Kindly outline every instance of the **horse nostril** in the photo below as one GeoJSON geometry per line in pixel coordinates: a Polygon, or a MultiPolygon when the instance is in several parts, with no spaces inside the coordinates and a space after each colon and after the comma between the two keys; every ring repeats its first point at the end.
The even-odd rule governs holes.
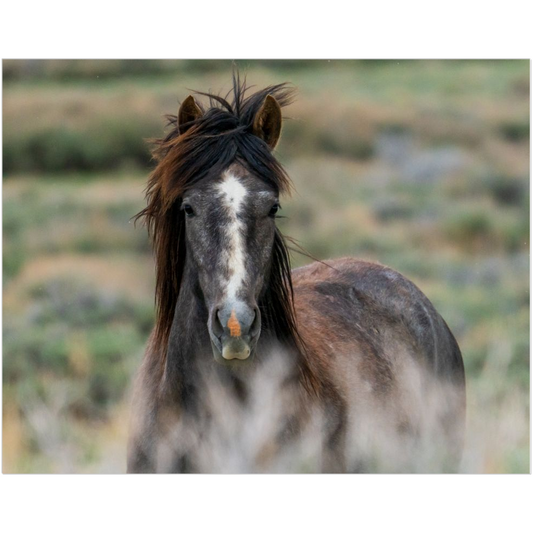
{"type": "Polygon", "coordinates": [[[220,317],[220,313],[219,309],[215,309],[213,315],[211,326],[212,332],[215,336],[220,338],[224,332],[224,328],[220,317]]]}
{"type": "Polygon", "coordinates": [[[250,334],[252,338],[257,336],[259,334],[261,327],[261,319],[259,309],[256,307],[254,310],[254,318],[250,327],[250,334]]]}

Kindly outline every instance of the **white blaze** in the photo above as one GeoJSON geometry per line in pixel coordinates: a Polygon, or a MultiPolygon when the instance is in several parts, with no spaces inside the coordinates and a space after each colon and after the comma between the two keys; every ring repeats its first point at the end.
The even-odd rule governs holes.
{"type": "Polygon", "coordinates": [[[217,187],[220,192],[223,205],[227,208],[229,219],[229,223],[226,229],[226,233],[228,238],[228,247],[226,253],[228,268],[230,272],[230,276],[228,284],[226,288],[226,297],[231,301],[237,301],[237,293],[244,281],[246,272],[245,267],[243,224],[238,216],[241,211],[247,191],[238,178],[228,172],[224,175],[223,180],[217,187]]]}

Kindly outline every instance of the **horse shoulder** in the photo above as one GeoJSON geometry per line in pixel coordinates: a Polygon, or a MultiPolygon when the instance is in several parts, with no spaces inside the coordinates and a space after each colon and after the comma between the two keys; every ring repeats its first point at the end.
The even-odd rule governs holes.
{"type": "Polygon", "coordinates": [[[155,346],[153,332],[148,342],[142,362],[135,378],[132,390],[132,406],[129,424],[128,455],[127,464],[128,472],[153,472],[155,468],[154,449],[157,432],[157,417],[159,392],[162,376],[162,366],[155,346]]]}

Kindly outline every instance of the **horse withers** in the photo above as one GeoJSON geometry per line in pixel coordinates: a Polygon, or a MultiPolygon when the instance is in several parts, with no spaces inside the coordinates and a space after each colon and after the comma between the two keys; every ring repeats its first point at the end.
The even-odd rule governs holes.
{"type": "Polygon", "coordinates": [[[177,116],[169,116],[171,129],[153,151],[158,164],[149,179],[146,208],[136,216],[144,220],[153,239],[156,264],[156,321],[136,383],[128,456],[128,472],[395,471],[454,471],[460,461],[465,417],[465,387],[461,350],[443,319],[416,286],[391,268],[350,258],[316,262],[291,272],[287,243],[276,226],[281,194],[290,192],[290,179],[272,153],[280,136],[282,120],[281,108],[291,102],[292,90],[285,84],[275,85],[248,96],[246,86],[235,77],[232,100],[208,93],[209,105],[205,108],[191,95],[182,103],[177,116]]]}

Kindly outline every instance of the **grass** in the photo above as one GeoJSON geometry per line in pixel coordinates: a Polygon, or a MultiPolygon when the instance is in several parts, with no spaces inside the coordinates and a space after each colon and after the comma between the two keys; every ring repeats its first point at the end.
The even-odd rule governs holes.
{"type": "MultiPolygon", "coordinates": [[[[319,259],[348,255],[379,261],[407,275],[425,292],[454,331],[464,355],[468,387],[468,432],[463,470],[470,472],[529,472],[529,64],[520,61],[472,62],[249,62],[249,79],[258,86],[290,79],[301,89],[298,101],[289,110],[279,155],[294,182],[296,194],[282,200],[281,229],[319,259]]],[[[184,87],[229,87],[226,65],[186,63],[135,65],[94,62],[45,64],[26,74],[22,64],[8,62],[9,75],[4,77],[3,284],[4,472],[96,472],[123,471],[129,387],[153,322],[153,264],[145,231],[129,222],[141,208],[149,166],[144,138],[161,133],[161,114],[176,111],[176,100],[188,94],[184,87]]],[[[294,267],[310,262],[308,258],[293,253],[294,267]]]]}
{"type": "MultiPolygon", "coordinates": [[[[381,130],[392,126],[406,128],[430,143],[442,142],[480,143],[487,136],[514,143],[527,141],[528,94],[519,88],[528,83],[527,62],[515,61],[374,62],[316,61],[291,70],[279,62],[243,62],[242,67],[248,66],[248,75],[256,86],[289,80],[299,89],[300,97],[290,111],[281,151],[282,155],[293,156],[319,151],[363,160],[372,157],[375,135],[381,130]]],[[[194,88],[229,88],[227,71],[222,65],[195,67],[184,75],[182,65],[173,69],[165,63],[158,71],[154,66],[141,77],[137,66],[126,67],[123,62],[95,62],[88,66],[75,66],[68,62],[55,62],[27,77],[15,76],[4,85],[4,172],[62,172],[74,169],[89,171],[114,170],[129,163],[147,167],[150,159],[143,139],[160,134],[162,114],[177,112],[178,99],[183,99],[194,88]],[[115,75],[100,78],[98,72],[111,72],[114,63],[115,75]],[[70,69],[72,76],[67,79],[55,73],[70,69]]],[[[6,62],[5,69],[15,71],[12,62],[6,62]]]]}

